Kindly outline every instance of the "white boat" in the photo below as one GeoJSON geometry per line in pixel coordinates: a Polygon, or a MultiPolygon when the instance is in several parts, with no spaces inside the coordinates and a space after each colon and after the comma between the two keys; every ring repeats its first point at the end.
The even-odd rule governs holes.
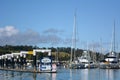
{"type": "Polygon", "coordinates": [[[112,63],[117,62],[118,62],[118,59],[116,55],[115,56],[116,53],[115,52],[111,52],[105,59],[105,61],[110,62],[114,62],[112,63]]]}
{"type": "Polygon", "coordinates": [[[107,69],[107,68],[112,69],[119,69],[119,60],[117,56],[118,55],[114,55],[118,53],[112,52],[110,53],[109,54],[104,60],[100,62],[100,68],[107,69]]]}
{"type": "Polygon", "coordinates": [[[52,64],[52,60],[51,57],[44,57],[40,59],[40,63],[39,66],[40,71],[43,71],[41,72],[46,71],[44,72],[48,71],[55,72],[57,71],[57,67],[56,64],[52,64]]]}
{"type": "Polygon", "coordinates": [[[90,56],[89,51],[83,51],[82,56],[80,57],[78,57],[79,64],[80,63],[84,65],[84,68],[96,68],[97,67],[96,63],[92,61],[90,56]]]}
{"type": "Polygon", "coordinates": [[[106,68],[114,69],[118,69],[119,67],[119,61],[117,53],[115,51],[115,23],[114,21],[114,26],[113,35],[113,39],[111,47],[113,49],[111,51],[104,60],[100,62],[100,68],[101,68],[108,69],[106,68]]]}

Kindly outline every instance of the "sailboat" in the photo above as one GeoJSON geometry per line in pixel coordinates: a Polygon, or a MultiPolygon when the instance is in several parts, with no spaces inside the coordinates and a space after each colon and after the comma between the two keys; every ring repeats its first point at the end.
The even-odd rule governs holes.
{"type": "Polygon", "coordinates": [[[100,62],[100,68],[105,69],[119,69],[120,68],[119,65],[119,61],[117,53],[115,51],[115,21],[114,23],[113,36],[111,48],[111,51],[110,52],[104,60],[100,62]]]}
{"type": "Polygon", "coordinates": [[[76,13],[75,11],[74,18],[74,23],[73,32],[72,41],[71,54],[69,67],[72,69],[76,69],[83,68],[84,65],[80,64],[77,59],[76,56],[76,13]]]}
{"type": "Polygon", "coordinates": [[[76,14],[75,12],[74,19],[74,24],[73,31],[72,44],[71,53],[71,57],[69,67],[73,69],[79,69],[92,68],[96,68],[96,66],[93,61],[92,61],[88,52],[90,51],[83,51],[83,53],[81,57],[76,57],[76,14]],[[89,55],[89,56],[88,57],[88,55],[89,55]]]}

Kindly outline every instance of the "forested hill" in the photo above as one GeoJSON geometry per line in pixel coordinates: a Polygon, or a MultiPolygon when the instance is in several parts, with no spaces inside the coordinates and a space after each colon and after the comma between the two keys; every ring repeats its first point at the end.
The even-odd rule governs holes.
{"type": "MultiPolygon", "coordinates": [[[[0,53],[4,53],[4,54],[12,52],[16,52],[25,51],[32,51],[34,49],[50,49],[53,51],[51,52],[56,52],[57,51],[62,52],[71,53],[71,48],[69,47],[56,47],[58,48],[50,47],[49,48],[43,47],[42,48],[35,46],[22,45],[16,46],[7,45],[3,46],[0,46],[0,53]]],[[[81,49],[77,49],[77,52],[82,52],[82,50],[81,49]]]]}
{"type": "MultiPolygon", "coordinates": [[[[58,58],[61,60],[66,60],[70,59],[71,49],[71,47],[58,47],[56,48],[52,47],[48,48],[42,47],[42,48],[35,46],[30,46],[26,45],[16,46],[7,45],[3,46],[0,46],[0,55],[14,52],[27,51],[32,51],[34,49],[51,49],[52,51],[52,55],[55,59],[56,55],[56,53],[59,53],[58,58]]],[[[91,57],[93,60],[93,58],[98,61],[104,58],[104,57],[108,54],[104,55],[98,52],[95,52],[89,51],[91,57]]],[[[82,55],[83,51],[82,49],[76,49],[76,55],[75,53],[76,57],[80,57],[82,55]]]]}
{"type": "Polygon", "coordinates": [[[38,48],[36,46],[32,47],[34,46],[28,46],[24,45],[26,46],[20,45],[22,46],[16,46],[7,45],[3,46],[0,46],[0,55],[1,53],[4,54],[14,52],[27,51],[29,51],[30,49],[30,51],[34,49],[34,48],[38,48]]]}
{"type": "MultiPolygon", "coordinates": [[[[12,53],[13,52],[27,51],[32,51],[34,49],[51,49],[53,53],[54,52],[64,52],[70,54],[71,52],[71,48],[69,47],[56,47],[58,48],[50,47],[49,48],[43,47],[42,48],[35,46],[22,45],[16,46],[6,45],[4,46],[0,46],[0,54],[12,53]]],[[[76,54],[77,56],[78,54],[77,53],[82,53],[83,50],[79,49],[76,50],[76,54]]]]}

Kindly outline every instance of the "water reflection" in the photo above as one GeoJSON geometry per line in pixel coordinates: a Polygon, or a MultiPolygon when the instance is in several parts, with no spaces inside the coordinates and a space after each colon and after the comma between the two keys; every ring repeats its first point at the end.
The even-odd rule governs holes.
{"type": "Polygon", "coordinates": [[[26,73],[22,72],[6,71],[0,71],[0,80],[120,80],[120,75],[119,77],[120,73],[120,70],[118,69],[60,69],[60,71],[56,73],[26,73]]]}
{"type": "Polygon", "coordinates": [[[89,69],[84,69],[86,70],[82,71],[82,78],[81,76],[82,79],[80,80],[88,80],[89,75],[88,77],[89,71],[89,69]]]}
{"type": "Polygon", "coordinates": [[[70,79],[68,80],[72,80],[72,69],[70,69],[70,79]]]}
{"type": "Polygon", "coordinates": [[[52,80],[56,80],[56,73],[52,73],[52,80]]]}
{"type": "Polygon", "coordinates": [[[109,70],[109,76],[110,80],[114,80],[115,79],[114,74],[114,70],[109,70]]]}
{"type": "Polygon", "coordinates": [[[89,70],[87,69],[77,69],[73,70],[75,69],[70,69],[69,75],[70,74],[69,80],[88,80],[88,79],[89,75],[88,77],[89,74],[89,70]]]}
{"type": "Polygon", "coordinates": [[[37,73],[33,73],[33,80],[36,80],[37,75],[35,74],[37,73]]]}
{"type": "Polygon", "coordinates": [[[115,70],[113,69],[107,69],[106,72],[106,76],[107,80],[115,80],[116,76],[115,78],[116,73],[115,75],[115,70]]]}
{"type": "MultiPolygon", "coordinates": [[[[105,73],[104,72],[100,72],[100,70],[98,69],[75,69],[77,70],[70,69],[69,74],[69,80],[106,80],[108,79],[103,77],[104,76],[105,76],[105,73]],[[103,78],[101,78],[102,76],[103,78]],[[102,74],[103,74],[103,75],[102,75],[102,74]]],[[[112,75],[112,74],[111,73],[111,75],[112,75]]]]}

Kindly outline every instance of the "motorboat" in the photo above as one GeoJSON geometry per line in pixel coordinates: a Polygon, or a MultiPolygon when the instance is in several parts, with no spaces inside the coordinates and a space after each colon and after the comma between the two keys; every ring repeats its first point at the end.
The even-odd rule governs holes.
{"type": "Polygon", "coordinates": [[[57,71],[57,67],[56,64],[52,64],[52,60],[51,57],[43,57],[40,59],[39,70],[42,71],[47,71],[56,72],[57,71]]]}
{"type": "Polygon", "coordinates": [[[79,64],[80,63],[84,65],[84,68],[96,68],[97,66],[95,62],[91,60],[91,58],[89,52],[90,51],[83,51],[82,56],[80,57],[78,57],[79,64]]]}

